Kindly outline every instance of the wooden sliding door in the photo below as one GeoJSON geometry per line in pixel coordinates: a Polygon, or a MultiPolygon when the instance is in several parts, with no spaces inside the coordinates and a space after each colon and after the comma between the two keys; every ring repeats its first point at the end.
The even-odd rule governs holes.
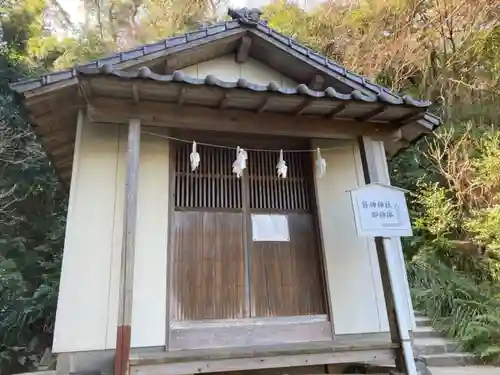
{"type": "Polygon", "coordinates": [[[215,319],[234,319],[326,314],[315,219],[311,198],[310,155],[301,153],[290,153],[285,155],[289,173],[287,179],[277,179],[276,172],[278,153],[262,152],[249,152],[248,168],[240,180],[231,172],[236,150],[232,149],[198,146],[201,159],[199,170],[191,172],[189,158],[191,144],[176,144],[174,159],[175,169],[173,185],[175,206],[173,210],[170,246],[170,320],[175,322],[215,319]],[[287,222],[289,237],[286,241],[263,241],[253,238],[252,225],[255,216],[279,216],[287,222]]]}
{"type": "Polygon", "coordinates": [[[174,208],[170,246],[170,269],[171,281],[170,310],[172,321],[239,318],[245,317],[246,304],[245,291],[245,277],[242,182],[232,174],[233,153],[228,149],[199,147],[201,162],[199,170],[191,172],[189,157],[191,150],[189,144],[178,144],[175,153],[174,208]]]}
{"type": "Polygon", "coordinates": [[[262,317],[304,315],[325,314],[325,307],[317,235],[311,201],[311,182],[310,178],[311,162],[310,155],[306,153],[290,153],[283,155],[288,167],[288,175],[286,179],[278,178],[276,172],[276,165],[278,161],[278,153],[262,152],[249,154],[248,171],[249,187],[249,207],[251,215],[259,215],[282,216],[288,223],[289,241],[260,241],[250,237],[249,248],[251,271],[250,275],[251,291],[251,316],[262,317]]]}

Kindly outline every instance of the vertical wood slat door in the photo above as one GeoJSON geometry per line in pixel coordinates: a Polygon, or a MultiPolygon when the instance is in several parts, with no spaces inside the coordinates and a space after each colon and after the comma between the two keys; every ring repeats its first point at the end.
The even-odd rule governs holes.
{"type": "Polygon", "coordinates": [[[301,153],[288,153],[283,155],[288,167],[287,179],[277,178],[276,169],[278,153],[263,152],[261,153],[249,153],[248,168],[250,211],[253,214],[265,213],[286,215],[288,222],[290,240],[286,242],[251,242],[249,248],[251,291],[251,314],[255,317],[289,316],[302,315],[325,314],[326,310],[318,244],[314,213],[311,204],[311,177],[308,172],[311,168],[310,155],[301,153]]]}
{"type": "Polygon", "coordinates": [[[213,319],[229,319],[324,314],[326,313],[314,212],[311,202],[311,177],[307,172],[311,169],[310,154],[290,153],[285,155],[289,173],[286,179],[278,179],[276,175],[277,152],[251,152],[243,178],[239,179],[231,172],[236,150],[211,147],[198,147],[201,162],[198,170],[191,172],[189,157],[191,144],[177,143],[175,148],[174,163],[174,208],[170,244],[170,321],[189,321],[213,319]],[[252,213],[282,214],[287,216],[290,238],[288,242],[252,242],[252,213]]]}
{"type": "Polygon", "coordinates": [[[190,166],[189,155],[191,151],[191,144],[177,144],[175,150],[174,205],[170,244],[170,319],[174,321],[241,318],[245,317],[245,278],[243,218],[241,180],[236,178],[232,172],[234,153],[227,149],[199,147],[201,159],[199,170],[192,172],[190,166]]]}

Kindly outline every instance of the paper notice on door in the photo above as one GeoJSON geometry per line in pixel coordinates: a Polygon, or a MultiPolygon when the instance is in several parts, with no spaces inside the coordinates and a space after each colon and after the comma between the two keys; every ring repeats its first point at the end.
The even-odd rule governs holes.
{"type": "Polygon", "coordinates": [[[252,226],[253,242],[289,242],[290,238],[288,224],[288,219],[286,215],[268,214],[252,214],[252,226]]]}

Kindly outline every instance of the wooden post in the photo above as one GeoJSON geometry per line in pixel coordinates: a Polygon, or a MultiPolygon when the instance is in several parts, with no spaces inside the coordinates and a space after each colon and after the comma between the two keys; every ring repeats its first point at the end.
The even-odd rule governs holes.
{"type": "MultiPolygon", "coordinates": [[[[410,375],[417,375],[411,339],[408,330],[403,327],[403,308],[405,300],[397,291],[396,285],[399,281],[397,275],[394,263],[388,253],[389,248],[386,243],[390,239],[385,239],[382,237],[375,237],[375,243],[380,270],[390,330],[391,339],[393,343],[397,344],[395,363],[398,371],[410,375]]],[[[371,141],[370,139],[366,140],[362,139],[359,140],[361,159],[366,183],[375,182],[379,182],[381,171],[377,170],[375,162],[376,158],[371,147],[367,143],[371,141]]]]}
{"type": "Polygon", "coordinates": [[[135,236],[137,212],[138,177],[139,169],[140,135],[140,121],[136,119],[129,120],[128,133],[127,164],[126,174],[125,197],[122,246],[118,316],[117,334],[114,375],[124,375],[128,374],[128,368],[131,345],[131,326],[133,295],[134,264],[135,242],[135,236]]]}

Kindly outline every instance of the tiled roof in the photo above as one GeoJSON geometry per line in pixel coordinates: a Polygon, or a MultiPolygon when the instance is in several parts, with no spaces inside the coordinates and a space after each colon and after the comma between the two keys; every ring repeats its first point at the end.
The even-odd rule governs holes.
{"type": "Polygon", "coordinates": [[[124,78],[135,79],[139,78],[162,82],[178,82],[196,85],[203,85],[216,86],[227,89],[237,88],[260,92],[275,92],[287,95],[300,95],[312,98],[320,98],[345,101],[358,101],[370,103],[379,102],[394,105],[404,104],[421,108],[425,108],[432,104],[428,101],[415,100],[410,96],[397,97],[390,95],[383,91],[373,95],[368,95],[358,90],[354,90],[348,94],[339,93],[332,86],[320,91],[310,89],[306,84],[300,84],[294,88],[286,87],[282,87],[276,82],[271,82],[265,86],[249,82],[245,79],[241,78],[235,82],[229,82],[218,79],[216,76],[209,74],[203,79],[191,77],[180,71],[167,75],[156,74],[147,67],[142,67],[134,71],[127,71],[116,69],[111,63],[107,63],[98,68],[94,67],[81,67],[77,69],[77,73],[84,75],[109,75],[124,78]]]}
{"type": "MultiPolygon", "coordinates": [[[[416,100],[408,96],[401,96],[382,86],[377,84],[322,55],[269,27],[265,21],[259,21],[254,23],[248,23],[246,19],[238,18],[230,21],[219,23],[194,31],[179,35],[154,43],[141,46],[126,52],[122,52],[79,66],[83,68],[94,67],[98,68],[104,65],[116,65],[145,56],[178,47],[191,42],[234,30],[243,29],[258,35],[260,33],[280,43],[284,47],[289,48],[302,56],[312,64],[326,68],[332,77],[354,89],[350,96],[354,97],[359,96],[359,91],[366,95],[362,98],[367,98],[371,93],[374,97],[372,100],[379,100],[393,104],[402,104],[420,107],[428,107],[431,103],[427,101],[416,100]]],[[[22,92],[63,80],[68,80],[76,77],[78,67],[48,74],[36,79],[11,84],[12,89],[22,92]]],[[[334,95],[343,95],[337,93],[334,95]]]]}

